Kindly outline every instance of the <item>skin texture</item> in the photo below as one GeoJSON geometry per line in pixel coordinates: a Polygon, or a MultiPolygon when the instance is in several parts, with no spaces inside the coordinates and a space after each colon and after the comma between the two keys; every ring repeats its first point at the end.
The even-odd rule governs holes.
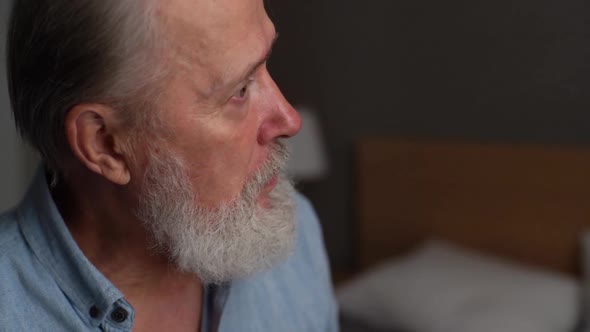
{"type": "Polygon", "coordinates": [[[260,1],[247,1],[223,0],[207,6],[199,11],[194,10],[187,1],[172,1],[162,12],[165,29],[176,40],[180,41],[165,60],[174,68],[171,84],[176,89],[169,89],[163,98],[166,119],[164,125],[170,132],[168,147],[188,163],[200,203],[208,207],[236,198],[246,182],[268,157],[270,147],[278,137],[295,135],[300,128],[300,119],[289,103],[283,97],[263,63],[253,73],[248,73],[251,66],[265,59],[275,38],[275,28],[268,18],[260,1]],[[197,29],[193,28],[195,12],[204,18],[197,29]],[[228,20],[217,20],[221,15],[228,20]]]}
{"type": "MultiPolygon", "coordinates": [[[[157,12],[160,31],[165,40],[155,58],[169,70],[170,74],[157,101],[158,113],[162,127],[156,132],[141,133],[145,136],[132,147],[134,154],[132,159],[128,144],[131,132],[118,118],[114,110],[105,105],[81,103],[69,111],[64,128],[75,159],[65,178],[52,193],[61,212],[74,238],[89,260],[123,292],[136,311],[135,331],[151,330],[194,331],[199,329],[202,300],[202,288],[198,276],[178,272],[164,256],[150,252],[149,234],[132,212],[136,206],[150,146],[156,146],[154,153],[164,153],[178,156],[185,161],[195,196],[195,203],[209,208],[236,199],[246,183],[267,159],[272,146],[278,139],[295,135],[301,127],[300,118],[283,96],[266,69],[265,62],[276,36],[275,28],[267,15],[261,0],[162,0],[157,12]]],[[[265,207],[268,193],[273,187],[272,180],[258,198],[259,205],[265,207]]]]}

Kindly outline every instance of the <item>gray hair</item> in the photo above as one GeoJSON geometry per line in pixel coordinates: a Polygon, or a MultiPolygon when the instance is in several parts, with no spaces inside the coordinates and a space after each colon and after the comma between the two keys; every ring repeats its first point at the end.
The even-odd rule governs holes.
{"type": "Polygon", "coordinates": [[[54,171],[63,170],[65,158],[71,155],[65,132],[64,123],[68,111],[78,104],[87,102],[106,104],[118,110],[122,120],[134,127],[148,116],[149,96],[154,95],[155,83],[161,75],[154,64],[155,53],[156,22],[154,12],[157,0],[14,0],[10,22],[7,49],[7,72],[12,108],[16,125],[21,135],[38,150],[48,167],[54,171]]]}

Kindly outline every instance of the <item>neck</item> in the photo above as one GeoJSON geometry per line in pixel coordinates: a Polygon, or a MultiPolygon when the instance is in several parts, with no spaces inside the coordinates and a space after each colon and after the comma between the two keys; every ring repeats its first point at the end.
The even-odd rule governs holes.
{"type": "Polygon", "coordinates": [[[197,276],[179,271],[173,267],[165,256],[150,250],[150,236],[141,222],[133,214],[134,199],[129,193],[132,189],[116,186],[89,171],[79,176],[73,176],[70,181],[61,183],[53,190],[52,195],[61,214],[74,239],[84,254],[124,295],[127,301],[133,306],[135,314],[134,331],[170,330],[179,331],[200,331],[203,296],[202,284],[197,276]]]}
{"type": "Polygon", "coordinates": [[[199,280],[194,275],[181,272],[171,265],[166,256],[151,249],[150,234],[132,212],[131,207],[136,206],[127,188],[117,186],[89,172],[76,180],[76,175],[67,183],[61,182],[52,192],[53,198],[72,236],[86,257],[118,288],[126,295],[147,290],[154,290],[156,286],[164,282],[171,283],[194,283],[199,280]],[[72,183],[83,183],[83,186],[73,186],[72,183]]]}

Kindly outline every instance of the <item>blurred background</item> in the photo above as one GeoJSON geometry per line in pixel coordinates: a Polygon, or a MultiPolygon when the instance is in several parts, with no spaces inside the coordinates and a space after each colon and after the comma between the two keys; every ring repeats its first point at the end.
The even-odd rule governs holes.
{"type": "MultiPolygon", "coordinates": [[[[388,135],[405,137],[462,138],[478,141],[524,142],[583,145],[590,144],[590,46],[587,24],[589,15],[584,0],[551,1],[547,0],[396,1],[372,0],[362,3],[346,0],[300,0],[296,1],[269,1],[267,6],[280,34],[270,65],[271,73],[289,100],[295,105],[303,105],[316,114],[325,144],[329,168],[325,174],[310,181],[300,181],[300,188],[312,200],[323,223],[330,258],[337,267],[351,264],[354,244],[354,196],[353,157],[355,141],[360,137],[371,135],[388,135]]],[[[0,125],[0,149],[3,153],[0,169],[0,207],[5,208],[17,202],[35,166],[34,158],[24,147],[15,132],[7,94],[4,64],[0,69],[0,125]]],[[[5,38],[8,2],[0,3],[1,37],[5,38]]],[[[4,41],[0,57],[4,63],[4,41]]]]}
{"type": "MultiPolygon", "coordinates": [[[[582,145],[590,144],[590,49],[587,5],[584,0],[533,0],[407,1],[371,0],[362,2],[347,0],[299,0],[295,1],[268,1],[267,6],[280,34],[270,65],[271,73],[289,100],[295,105],[303,105],[315,114],[320,126],[329,169],[319,178],[300,182],[300,188],[313,202],[324,225],[328,250],[333,264],[344,267],[352,261],[354,237],[354,147],[359,137],[378,135],[422,138],[462,138],[475,141],[544,143],[582,145]]],[[[17,137],[9,110],[4,64],[0,69],[0,144],[3,155],[0,165],[0,207],[5,208],[18,201],[34,167],[34,159],[17,137]]],[[[4,41],[9,2],[0,3],[0,35],[4,41]]],[[[5,55],[3,41],[0,55],[3,64],[5,55]]]]}
{"type": "Polygon", "coordinates": [[[7,31],[8,12],[10,7],[10,1],[0,1],[0,59],[1,63],[0,70],[0,149],[2,153],[0,160],[0,211],[6,210],[16,204],[22,196],[30,180],[30,178],[36,166],[36,160],[33,153],[23,144],[16,132],[13,119],[10,110],[10,104],[8,94],[6,78],[5,53],[5,39],[7,31]]]}
{"type": "MultiPolygon", "coordinates": [[[[281,34],[268,67],[287,98],[302,112],[305,128],[293,147],[295,160],[291,166],[300,190],[312,200],[322,224],[328,253],[337,285],[348,281],[337,293],[343,312],[377,327],[402,326],[404,331],[570,332],[584,325],[580,313],[589,311],[580,305],[585,269],[590,271],[590,238],[585,235],[590,222],[590,76],[590,11],[585,0],[433,0],[411,1],[373,0],[267,0],[268,11],[281,34]],[[350,281],[391,257],[407,257],[369,274],[371,283],[350,281]],[[427,239],[435,239],[408,256],[400,256],[427,239]],[[483,329],[478,317],[492,323],[483,329]],[[379,303],[376,295],[389,295],[379,303]],[[532,322],[523,322],[522,317],[533,317],[532,322]],[[486,254],[474,254],[467,247],[486,254]]],[[[8,104],[4,65],[0,67],[0,142],[0,210],[18,202],[36,165],[35,157],[25,148],[15,132],[8,104]]],[[[0,37],[5,38],[8,0],[0,2],[0,37]]],[[[0,60],[4,63],[4,41],[0,60]]],[[[369,331],[364,324],[358,331],[369,331]]]]}
{"type": "Polygon", "coordinates": [[[372,0],[362,2],[349,0],[299,0],[295,1],[268,1],[268,7],[281,35],[270,64],[271,73],[289,100],[296,105],[305,105],[317,112],[325,138],[330,167],[326,176],[310,183],[302,182],[300,188],[312,200],[323,223],[329,253],[334,265],[347,267],[354,259],[355,175],[354,150],[359,138],[373,135],[418,138],[450,138],[484,142],[527,143],[574,145],[590,145],[590,44],[588,23],[590,16],[585,0],[456,0],[444,1],[432,0],[410,1],[372,0]]]}

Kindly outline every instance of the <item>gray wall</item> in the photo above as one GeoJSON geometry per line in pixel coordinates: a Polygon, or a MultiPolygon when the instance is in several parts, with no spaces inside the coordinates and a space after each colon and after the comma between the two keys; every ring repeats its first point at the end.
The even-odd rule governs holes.
{"type": "Polygon", "coordinates": [[[313,201],[322,220],[330,256],[335,265],[350,265],[354,257],[354,184],[353,155],[355,139],[367,135],[452,138],[487,141],[590,145],[590,32],[587,23],[590,19],[584,0],[448,0],[399,1],[385,0],[289,0],[269,3],[282,36],[270,66],[275,78],[292,102],[315,105],[320,113],[326,132],[333,173],[320,183],[304,184],[303,190],[313,201]]]}
{"type": "Polygon", "coordinates": [[[0,1],[0,59],[1,63],[0,70],[0,156],[0,212],[12,206],[19,201],[28,183],[35,164],[34,158],[22,143],[15,131],[13,119],[11,115],[5,73],[5,43],[7,18],[9,9],[9,1],[0,1]]]}

